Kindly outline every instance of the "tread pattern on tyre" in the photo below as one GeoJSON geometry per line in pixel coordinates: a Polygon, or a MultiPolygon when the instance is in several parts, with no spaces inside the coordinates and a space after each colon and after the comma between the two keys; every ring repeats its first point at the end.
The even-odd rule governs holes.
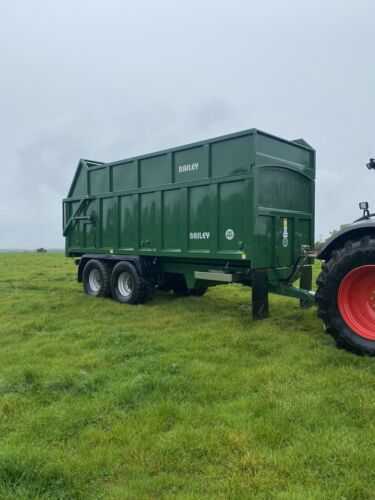
{"type": "Polygon", "coordinates": [[[360,336],[351,330],[341,317],[337,303],[337,297],[340,284],[345,276],[354,268],[366,265],[375,265],[375,238],[370,236],[366,236],[359,240],[351,240],[347,241],[344,247],[333,252],[329,260],[322,263],[322,270],[317,280],[317,287],[316,300],[318,307],[318,316],[324,322],[327,331],[335,340],[338,347],[347,349],[358,354],[364,355],[375,356],[375,341],[368,340],[360,336]]]}
{"type": "Polygon", "coordinates": [[[110,295],[110,282],[111,270],[110,266],[106,263],[102,261],[95,259],[90,259],[86,264],[83,270],[82,280],[83,282],[83,287],[86,294],[98,297],[106,297],[110,295]],[[99,270],[101,274],[102,286],[99,292],[95,295],[89,292],[88,287],[88,276],[90,272],[94,268],[99,270]]]}
{"type": "Polygon", "coordinates": [[[132,263],[125,261],[120,262],[113,268],[111,278],[111,289],[112,297],[120,302],[134,305],[143,303],[151,297],[153,289],[150,283],[141,276],[136,269],[132,263]],[[134,280],[134,291],[129,300],[123,300],[121,296],[117,292],[117,288],[116,281],[117,277],[120,273],[126,271],[131,272],[134,280]]]}

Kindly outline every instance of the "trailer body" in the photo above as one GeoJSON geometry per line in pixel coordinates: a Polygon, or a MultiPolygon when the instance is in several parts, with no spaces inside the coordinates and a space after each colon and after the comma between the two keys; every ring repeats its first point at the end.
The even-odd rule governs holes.
{"type": "Polygon", "coordinates": [[[63,222],[66,239],[66,255],[83,258],[96,255],[109,261],[136,257],[154,266],[157,273],[178,273],[184,275],[190,289],[204,282],[210,285],[230,281],[238,281],[251,286],[256,271],[265,274],[268,287],[288,295],[301,296],[283,286],[292,282],[306,265],[306,250],[314,245],[315,152],[304,140],[289,141],[255,129],[237,133],[144,155],[107,163],[85,160],[80,160],[67,198],[63,202],[63,222]]]}

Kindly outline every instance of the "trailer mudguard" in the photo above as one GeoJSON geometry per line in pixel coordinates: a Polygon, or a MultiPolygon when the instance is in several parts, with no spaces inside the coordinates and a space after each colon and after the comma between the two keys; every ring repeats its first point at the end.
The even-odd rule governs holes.
{"type": "Polygon", "coordinates": [[[369,235],[373,235],[375,238],[375,220],[371,219],[368,220],[354,223],[349,225],[345,227],[328,240],[327,241],[317,256],[317,259],[324,260],[328,260],[335,249],[343,247],[346,241],[355,239],[359,239],[363,237],[369,235]]]}

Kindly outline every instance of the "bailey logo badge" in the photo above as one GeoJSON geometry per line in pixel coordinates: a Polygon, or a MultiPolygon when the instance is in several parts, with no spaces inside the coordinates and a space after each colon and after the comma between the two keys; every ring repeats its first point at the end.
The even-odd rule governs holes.
{"type": "Polygon", "coordinates": [[[189,239],[192,240],[206,240],[210,239],[210,232],[190,232],[189,235],[189,239]]]}
{"type": "Polygon", "coordinates": [[[235,234],[233,229],[229,228],[225,231],[225,238],[230,241],[234,239],[235,234]]]}
{"type": "Polygon", "coordinates": [[[199,162],[195,162],[193,163],[189,163],[181,165],[178,165],[178,173],[183,173],[197,171],[199,168],[199,162]]]}

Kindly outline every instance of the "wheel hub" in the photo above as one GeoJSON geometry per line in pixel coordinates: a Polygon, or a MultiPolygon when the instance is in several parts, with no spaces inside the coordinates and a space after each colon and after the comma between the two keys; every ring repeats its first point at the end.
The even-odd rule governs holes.
{"type": "Polygon", "coordinates": [[[118,289],[121,295],[125,297],[129,297],[133,292],[133,280],[131,274],[128,272],[122,272],[118,277],[118,289]]]}
{"type": "Polygon", "coordinates": [[[89,284],[91,289],[94,293],[98,293],[100,291],[101,285],[101,275],[98,269],[95,268],[90,271],[89,276],[89,284]]]}
{"type": "Polygon", "coordinates": [[[366,265],[354,269],[345,276],[340,286],[338,296],[338,308],[343,319],[353,332],[366,339],[375,341],[375,265],[366,265]]]}

